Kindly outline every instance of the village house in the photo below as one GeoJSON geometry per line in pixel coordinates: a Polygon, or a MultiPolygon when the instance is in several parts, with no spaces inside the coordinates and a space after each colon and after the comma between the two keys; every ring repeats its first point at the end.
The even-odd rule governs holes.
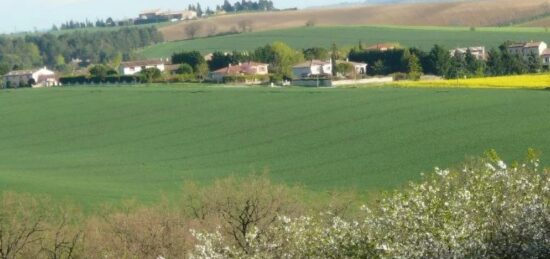
{"type": "Polygon", "coordinates": [[[379,51],[384,52],[390,50],[398,49],[401,46],[397,43],[379,43],[374,45],[373,45],[366,48],[365,50],[374,51],[379,51]]]}
{"type": "Polygon", "coordinates": [[[328,61],[312,60],[293,66],[292,70],[294,78],[307,78],[317,76],[332,76],[332,62],[328,61]]]}
{"type": "Polygon", "coordinates": [[[508,51],[512,54],[516,54],[524,58],[524,59],[528,59],[529,55],[533,53],[540,57],[547,48],[548,47],[546,43],[541,41],[536,41],[538,42],[530,41],[532,42],[515,43],[508,46],[508,51]]]}
{"type": "Polygon", "coordinates": [[[7,74],[3,76],[3,88],[12,88],[26,86],[30,86],[34,88],[49,87],[59,85],[59,83],[54,71],[48,70],[46,67],[38,69],[30,70],[20,70],[12,71],[7,74]]]}
{"type": "MultiPolygon", "coordinates": [[[[231,64],[227,67],[219,69],[215,71],[209,73],[209,79],[215,82],[220,83],[225,81],[226,77],[251,76],[264,76],[268,75],[268,64],[252,62],[247,62],[245,63],[240,63],[236,65],[231,65],[231,64]]],[[[246,78],[244,83],[253,84],[261,83],[265,80],[258,78],[246,78]]]]}
{"type": "Polygon", "coordinates": [[[340,64],[351,64],[354,68],[354,75],[356,76],[361,75],[365,75],[367,74],[367,70],[368,64],[364,63],[354,62],[352,62],[348,60],[344,61],[339,60],[335,63],[340,64]]]}
{"type": "Polygon", "coordinates": [[[158,59],[159,60],[149,60],[137,61],[125,62],[121,63],[120,67],[119,68],[119,74],[124,75],[134,75],[142,71],[143,70],[151,68],[156,68],[162,72],[165,71],[165,64],[162,60],[158,59]]]}
{"type": "Polygon", "coordinates": [[[481,60],[485,60],[487,56],[486,50],[484,46],[480,46],[476,47],[458,48],[457,48],[450,50],[450,54],[452,57],[456,55],[457,53],[463,55],[465,55],[468,51],[469,50],[470,52],[476,59],[481,60]]]}

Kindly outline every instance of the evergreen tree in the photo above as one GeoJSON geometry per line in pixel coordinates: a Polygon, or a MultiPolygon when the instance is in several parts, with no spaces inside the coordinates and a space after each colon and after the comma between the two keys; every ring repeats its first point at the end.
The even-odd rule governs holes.
{"type": "Polygon", "coordinates": [[[337,75],[336,67],[336,62],[339,58],[339,51],[335,43],[333,43],[331,49],[331,53],[332,71],[332,75],[335,76],[337,75]]]}
{"type": "Polygon", "coordinates": [[[198,17],[202,17],[203,15],[203,11],[201,6],[200,3],[197,3],[196,8],[197,15],[198,17]]]}

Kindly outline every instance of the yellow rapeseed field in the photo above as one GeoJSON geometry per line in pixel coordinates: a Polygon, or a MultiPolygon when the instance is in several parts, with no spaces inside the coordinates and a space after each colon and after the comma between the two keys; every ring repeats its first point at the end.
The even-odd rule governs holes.
{"type": "Polygon", "coordinates": [[[529,75],[507,76],[497,77],[493,77],[451,80],[418,81],[404,81],[394,83],[398,86],[403,87],[424,87],[465,88],[511,88],[534,89],[544,89],[550,87],[550,74],[531,74],[529,75]]]}

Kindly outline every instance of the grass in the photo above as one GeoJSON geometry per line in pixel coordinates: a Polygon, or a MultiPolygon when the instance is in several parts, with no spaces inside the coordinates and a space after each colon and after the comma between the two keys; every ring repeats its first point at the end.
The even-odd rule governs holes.
{"type": "Polygon", "coordinates": [[[396,82],[391,84],[402,87],[420,87],[425,88],[427,87],[440,88],[505,88],[534,89],[545,89],[550,87],[550,74],[532,74],[528,75],[507,76],[495,77],[489,77],[479,78],[446,80],[424,81],[419,81],[415,82],[411,81],[396,82]]]}
{"type": "Polygon", "coordinates": [[[162,193],[169,195],[176,194],[185,180],[192,180],[207,183],[218,177],[232,174],[243,175],[268,169],[273,180],[294,184],[301,184],[315,192],[344,188],[355,188],[365,192],[391,189],[420,178],[420,173],[436,166],[445,167],[455,165],[471,155],[479,155],[489,148],[495,148],[508,160],[521,159],[528,148],[533,147],[543,152],[543,158],[548,162],[550,142],[548,113],[550,106],[550,91],[521,90],[377,88],[361,89],[330,89],[296,88],[285,89],[178,86],[134,87],[86,87],[0,91],[0,116],[2,123],[0,130],[0,189],[51,195],[56,199],[70,199],[90,208],[105,202],[117,202],[124,198],[136,198],[143,202],[156,201],[162,193]]]}
{"type": "Polygon", "coordinates": [[[457,47],[483,45],[489,48],[498,46],[507,40],[516,41],[539,40],[550,41],[550,33],[545,32],[543,28],[522,28],[518,27],[488,28],[477,28],[472,32],[469,27],[432,27],[428,26],[418,27],[392,26],[343,26],[341,27],[326,27],[300,28],[247,33],[217,37],[204,38],[159,44],[143,49],[139,53],[148,58],[165,57],[169,56],[175,52],[186,50],[196,50],[206,53],[215,51],[252,50],[260,46],[277,41],[283,41],[295,48],[320,47],[330,47],[333,42],[340,46],[356,46],[360,40],[365,44],[374,44],[382,42],[400,42],[403,46],[412,47],[418,47],[428,51],[435,43],[449,47],[457,47]]]}

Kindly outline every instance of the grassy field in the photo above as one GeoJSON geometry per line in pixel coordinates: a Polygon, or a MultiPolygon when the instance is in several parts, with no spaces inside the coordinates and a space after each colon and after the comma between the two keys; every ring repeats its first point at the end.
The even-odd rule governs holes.
{"type": "Polygon", "coordinates": [[[550,74],[532,74],[528,75],[507,76],[495,77],[476,78],[466,79],[461,79],[426,81],[418,81],[414,82],[410,81],[391,83],[402,87],[420,87],[424,88],[428,87],[437,88],[497,88],[534,89],[545,89],[550,88],[550,74]]]}
{"type": "Polygon", "coordinates": [[[372,88],[368,89],[333,89],[293,88],[289,89],[159,86],[155,87],[71,88],[0,91],[0,120],[0,189],[52,195],[56,199],[67,198],[88,206],[134,197],[145,202],[157,200],[161,193],[175,194],[186,179],[207,183],[218,177],[232,174],[243,175],[268,169],[273,180],[302,185],[316,192],[338,188],[355,188],[366,192],[398,187],[410,180],[419,179],[420,173],[436,166],[452,166],[471,155],[476,156],[493,147],[507,159],[521,159],[527,148],[532,147],[544,152],[543,159],[550,160],[550,123],[548,112],[550,108],[550,91],[521,90],[372,88]]]}
{"type": "Polygon", "coordinates": [[[494,28],[476,28],[475,32],[466,27],[433,27],[375,26],[347,26],[343,27],[326,27],[300,28],[247,33],[174,42],[169,42],[152,46],[140,51],[141,54],[148,58],[167,57],[175,52],[182,51],[196,50],[206,53],[215,51],[252,50],[260,46],[277,41],[282,41],[295,48],[320,47],[330,47],[333,42],[340,46],[355,46],[361,41],[365,44],[374,44],[382,42],[399,42],[406,47],[417,47],[427,50],[435,44],[439,44],[449,47],[457,47],[482,45],[488,47],[496,47],[508,40],[513,41],[541,40],[550,42],[550,33],[546,32],[541,28],[522,28],[516,27],[494,28]]]}

